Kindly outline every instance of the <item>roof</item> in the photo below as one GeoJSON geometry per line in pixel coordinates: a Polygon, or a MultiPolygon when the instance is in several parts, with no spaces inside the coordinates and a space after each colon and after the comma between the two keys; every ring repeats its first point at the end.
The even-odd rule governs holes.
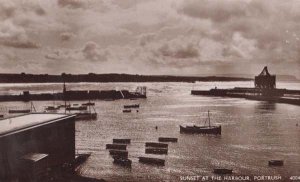
{"type": "Polygon", "coordinates": [[[32,162],[37,162],[41,160],[46,158],[47,156],[48,158],[48,154],[38,153],[30,153],[28,154],[27,154],[21,157],[22,160],[24,160],[32,162]]]}
{"type": "Polygon", "coordinates": [[[59,114],[45,113],[29,113],[31,114],[27,114],[19,116],[8,118],[7,118],[0,120],[0,137],[6,135],[11,134],[15,132],[19,132],[19,131],[31,129],[38,126],[47,124],[60,121],[67,118],[74,117],[74,115],[59,114]]]}

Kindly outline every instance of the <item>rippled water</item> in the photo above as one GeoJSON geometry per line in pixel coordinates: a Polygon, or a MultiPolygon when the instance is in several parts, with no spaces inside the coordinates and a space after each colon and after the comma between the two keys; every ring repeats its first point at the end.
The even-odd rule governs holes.
{"type": "MultiPolygon", "coordinates": [[[[79,170],[82,175],[96,178],[100,178],[110,181],[179,181],[180,176],[193,175],[212,175],[213,168],[218,167],[234,168],[234,175],[273,175],[277,174],[287,177],[300,174],[300,126],[296,127],[296,123],[300,123],[300,107],[286,104],[271,103],[233,98],[194,96],[190,94],[190,89],[208,89],[216,86],[220,88],[230,88],[236,86],[252,87],[253,82],[199,82],[195,83],[89,83],[68,84],[69,89],[133,89],[137,86],[148,86],[148,99],[141,100],[95,101],[98,114],[98,121],[76,121],[76,147],[78,152],[92,152],[91,156],[85,164],[79,170]],[[129,157],[133,161],[132,169],[127,169],[114,165],[108,152],[105,148],[105,144],[112,143],[112,138],[131,138],[132,142],[128,147],[129,157]],[[218,137],[195,135],[179,134],[179,125],[185,123],[201,124],[206,118],[207,110],[212,111],[211,119],[213,123],[222,125],[222,135],[218,137]],[[144,142],[156,141],[159,136],[178,137],[178,143],[169,143],[169,155],[151,155],[145,154],[144,142]],[[159,167],[142,164],[137,161],[139,156],[152,156],[161,158],[166,160],[166,166],[159,167]],[[122,109],[124,104],[134,104],[139,103],[141,107],[138,112],[123,114],[122,109]],[[267,166],[270,159],[282,159],[286,164],[282,167],[276,168],[267,166]],[[154,130],[157,125],[159,130],[154,130]]],[[[0,93],[18,93],[23,90],[32,90],[36,92],[49,92],[61,90],[62,84],[1,84],[0,93]]],[[[31,104],[19,102],[0,103],[0,113],[7,115],[8,109],[17,108],[28,108],[31,104]]],[[[300,89],[300,83],[278,83],[279,87],[284,87],[294,89],[300,89]]],[[[51,105],[54,101],[33,102],[39,111],[46,105],[51,105]]]]}

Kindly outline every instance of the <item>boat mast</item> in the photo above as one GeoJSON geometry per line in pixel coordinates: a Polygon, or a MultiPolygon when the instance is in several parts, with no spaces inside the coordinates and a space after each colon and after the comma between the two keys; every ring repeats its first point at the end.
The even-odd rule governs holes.
{"type": "Polygon", "coordinates": [[[64,80],[63,89],[63,97],[64,101],[65,115],[66,113],[66,87],[65,82],[64,80]]]}
{"type": "Polygon", "coordinates": [[[209,113],[210,113],[208,109],[208,116],[209,123],[209,127],[211,127],[210,122],[210,114],[209,113]]]}

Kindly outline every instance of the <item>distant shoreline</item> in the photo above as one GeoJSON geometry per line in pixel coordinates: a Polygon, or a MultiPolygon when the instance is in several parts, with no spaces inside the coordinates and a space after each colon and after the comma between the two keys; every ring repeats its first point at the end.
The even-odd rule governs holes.
{"type": "Polygon", "coordinates": [[[61,83],[65,82],[69,83],[88,82],[97,82],[101,83],[114,82],[192,82],[201,81],[205,82],[214,81],[225,81],[223,82],[232,81],[252,81],[252,78],[235,77],[217,76],[179,76],[157,75],[142,75],[120,74],[96,74],[92,73],[86,74],[63,74],[59,75],[37,74],[28,74],[23,73],[19,74],[0,74],[0,83],[61,83]]]}

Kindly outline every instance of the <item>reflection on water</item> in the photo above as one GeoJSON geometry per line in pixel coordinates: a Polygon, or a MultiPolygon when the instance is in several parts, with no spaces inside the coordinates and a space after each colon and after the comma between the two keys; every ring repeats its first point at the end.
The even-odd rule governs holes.
{"type": "Polygon", "coordinates": [[[256,106],[255,107],[256,112],[259,113],[263,114],[264,113],[273,113],[274,111],[275,109],[276,111],[276,103],[272,102],[262,101],[261,102],[257,102],[256,106]]]}
{"type": "MultiPolygon", "coordinates": [[[[286,176],[300,174],[300,127],[295,126],[300,117],[300,107],[286,104],[280,104],[231,98],[192,96],[189,91],[193,88],[204,89],[216,84],[211,82],[201,83],[195,85],[190,83],[133,83],[69,84],[68,88],[77,89],[110,89],[121,88],[133,90],[137,86],[145,85],[149,88],[148,99],[142,100],[95,101],[98,114],[98,121],[80,121],[76,123],[76,147],[79,152],[92,152],[91,156],[81,168],[79,173],[90,177],[101,178],[111,181],[178,181],[182,175],[212,175],[213,168],[218,167],[234,168],[234,174],[243,175],[272,175],[279,174],[286,176]],[[105,148],[105,144],[112,143],[112,138],[131,138],[132,143],[128,147],[129,157],[133,162],[131,170],[114,165],[108,152],[105,148]],[[222,136],[218,137],[182,134],[179,133],[179,125],[183,123],[190,123],[201,124],[206,116],[207,110],[211,111],[211,118],[213,123],[222,125],[222,136]],[[159,136],[178,137],[178,143],[169,143],[169,154],[157,156],[145,154],[144,142],[157,141],[159,136]],[[155,156],[166,160],[166,166],[162,167],[149,166],[138,162],[139,156],[155,156]],[[123,104],[140,104],[139,112],[127,113],[122,113],[123,104]],[[267,164],[269,159],[282,159],[286,162],[282,168],[270,168],[267,164]],[[154,126],[158,126],[157,131],[154,126]]],[[[0,112],[6,115],[8,108],[19,107],[25,107],[26,104],[19,102],[1,103],[0,112]]],[[[47,90],[61,90],[61,84],[33,85],[34,91],[47,90]]],[[[217,83],[218,88],[226,88],[241,85],[249,85],[249,82],[230,82],[228,83],[217,83]]],[[[52,105],[53,101],[34,102],[37,109],[42,110],[45,105],[52,105]]],[[[300,84],[291,86],[300,89],[300,84]]],[[[20,88],[32,88],[27,85],[20,88]]],[[[4,90],[11,90],[7,85],[4,90]]]]}

